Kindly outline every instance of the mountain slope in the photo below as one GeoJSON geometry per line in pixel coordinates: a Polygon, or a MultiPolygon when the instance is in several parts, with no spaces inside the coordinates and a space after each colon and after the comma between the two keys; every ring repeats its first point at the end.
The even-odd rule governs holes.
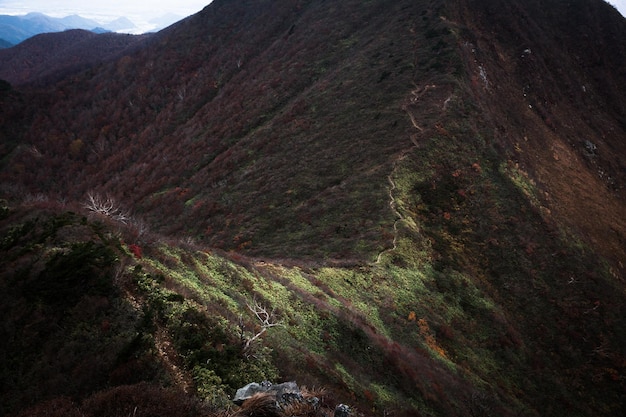
{"type": "Polygon", "coordinates": [[[73,73],[79,72],[117,57],[126,50],[140,41],[145,40],[148,36],[136,36],[108,33],[99,35],[85,30],[68,30],[63,32],[37,35],[11,48],[0,51],[0,79],[4,79],[14,85],[30,83],[50,83],[73,73]]]}
{"type": "MultiPolygon", "coordinates": [[[[330,18],[324,5],[304,3],[299,7],[281,2],[230,9],[219,2],[194,18],[163,33],[153,46],[105,68],[93,77],[59,84],[59,94],[67,98],[38,116],[34,129],[22,139],[40,149],[61,147],[44,159],[52,164],[38,171],[26,173],[25,181],[34,189],[50,183],[57,162],[70,168],[54,182],[56,191],[78,200],[91,189],[103,194],[115,192],[124,204],[167,232],[186,231],[212,245],[233,249],[243,244],[254,252],[278,255],[286,239],[293,242],[294,255],[361,257],[389,244],[380,240],[381,230],[388,229],[393,220],[386,206],[387,174],[398,153],[411,145],[402,105],[412,87],[415,54],[423,49],[425,57],[431,46],[416,46],[413,32],[420,36],[428,30],[409,25],[441,25],[437,17],[419,17],[419,13],[435,13],[420,7],[402,11],[403,3],[392,6],[402,18],[388,21],[376,2],[355,12],[351,4],[334,7],[330,18]],[[86,146],[70,160],[63,148],[79,138],[86,146]],[[92,103],[85,103],[78,91],[99,90],[92,103]],[[103,180],[102,173],[117,171],[118,181],[103,180]],[[30,134],[42,129],[51,132],[46,138],[30,134]],[[261,27],[251,38],[247,27],[261,27]],[[381,36],[379,30],[383,29],[399,35],[381,36]],[[72,177],[73,187],[62,185],[72,177]],[[141,163],[130,163],[140,155],[141,163]]],[[[426,76],[436,76],[436,68],[425,69],[426,76]]]]}
{"type": "Polygon", "coordinates": [[[505,7],[498,2],[464,2],[458,10],[466,9],[460,18],[468,32],[464,49],[476,82],[475,91],[494,130],[494,138],[510,160],[530,175],[544,194],[540,201],[559,219],[582,235],[602,254],[617,261],[625,257],[626,213],[624,205],[626,174],[623,155],[626,151],[626,101],[620,92],[626,89],[624,20],[612,7],[602,2],[555,2],[555,9],[548,8],[543,2],[510,3],[505,7]],[[522,22],[515,24],[504,24],[503,16],[519,16],[522,22]]]}
{"type": "MultiPolygon", "coordinates": [[[[328,403],[351,403],[361,415],[483,416],[613,416],[622,413],[626,366],[624,265],[626,261],[624,184],[626,56],[626,23],[613,8],[600,1],[479,0],[359,2],[223,0],[160,33],[119,59],[46,88],[1,88],[1,191],[10,206],[2,210],[4,295],[20,307],[3,330],[17,340],[37,340],[45,353],[85,343],[89,353],[110,335],[94,330],[107,313],[114,328],[134,329],[137,339],[119,339],[101,364],[100,380],[85,377],[94,365],[80,355],[66,361],[51,354],[44,373],[91,383],[88,392],[53,384],[40,397],[32,395],[10,405],[28,415],[63,404],[77,414],[93,415],[113,403],[121,416],[134,412],[115,395],[140,391],[145,385],[175,387],[160,397],[199,398],[215,412],[240,385],[255,379],[292,380],[329,389],[328,403]],[[80,289],[101,301],[85,324],[95,343],[53,329],[35,334],[16,330],[46,324],[37,318],[49,313],[72,318],[87,308],[80,289]],[[248,342],[260,331],[259,308],[275,323],[247,350],[248,342]]],[[[22,369],[3,368],[4,385],[46,387],[27,358],[41,356],[37,350],[21,351],[10,346],[3,353],[22,369]]]]}
{"type": "MultiPolygon", "coordinates": [[[[355,12],[348,4],[333,10],[332,21],[319,20],[325,10],[303,2],[300,10],[279,3],[245,8],[246,12],[221,11],[219,3],[187,23],[164,33],[151,49],[124,59],[90,79],[60,86],[66,104],[55,103],[48,120],[67,120],[62,127],[43,124],[24,140],[41,149],[64,142],[63,147],[78,139],[87,144],[77,156],[64,151],[50,157],[50,165],[26,177],[35,188],[50,181],[52,167],[60,163],[71,168],[66,179],[79,186],[64,187],[64,180],[55,180],[57,192],[75,200],[90,190],[121,195],[124,204],[167,232],[185,232],[214,246],[233,248],[244,246],[250,253],[278,255],[285,239],[292,241],[293,252],[336,257],[362,256],[388,246],[379,233],[393,221],[384,205],[387,172],[398,154],[411,146],[407,117],[401,108],[412,99],[412,91],[457,70],[446,68],[445,54],[452,58],[451,39],[443,41],[444,26],[432,8],[403,9],[402,3],[384,11],[372,4],[355,12]],[[78,90],[102,90],[93,104],[82,103],[78,90]],[[252,40],[245,30],[261,21],[265,24],[252,40]],[[99,175],[108,171],[118,172],[117,180],[107,182],[99,175]],[[178,221],[161,223],[165,206],[178,221]],[[55,134],[41,140],[37,132],[41,129],[55,134]],[[320,242],[338,242],[334,247],[320,247],[320,242]],[[162,59],[150,59],[165,47],[162,59]],[[167,151],[166,160],[153,156],[167,151]],[[229,26],[240,28],[231,34],[229,26]],[[387,19],[387,13],[400,18],[387,19]],[[360,134],[359,125],[368,129],[360,134]],[[139,149],[154,149],[150,154],[139,149]]],[[[502,98],[540,92],[561,93],[560,114],[547,114],[545,108],[553,97],[533,96],[535,114],[547,131],[553,129],[543,121],[568,127],[567,140],[580,148],[602,145],[594,136],[607,135],[596,126],[573,126],[566,121],[581,110],[568,96],[581,97],[583,87],[594,79],[623,83],[623,51],[615,32],[624,21],[607,5],[604,12],[613,12],[614,26],[599,28],[593,33],[606,33],[613,48],[607,55],[617,63],[606,77],[593,68],[584,69],[557,89],[536,78],[553,64],[533,63],[545,42],[541,31],[522,48],[519,33],[504,40],[510,58],[534,47],[535,54],[519,65],[535,65],[530,69],[520,67],[513,87],[508,74],[502,84],[516,90],[503,93],[502,98]]],[[[619,160],[609,161],[610,155],[621,155],[623,127],[618,125],[607,148],[592,162],[603,175],[621,187],[623,170],[619,160]]],[[[575,32],[563,41],[575,56],[581,56],[585,44],[575,32]]],[[[620,84],[599,87],[604,99],[619,103],[620,84]]],[[[602,112],[593,119],[621,120],[624,105],[602,112]]],[[[517,132],[503,146],[512,148],[527,135],[517,132]]],[[[579,64],[573,62],[550,76],[555,80],[579,64]]],[[[504,16],[519,16],[520,6],[509,6],[504,16]]],[[[587,211],[582,207],[575,223],[582,225],[587,211]]],[[[514,124],[537,125],[536,120],[514,120],[514,124]]],[[[593,101],[588,106],[601,110],[606,103],[593,101]]],[[[555,196],[563,187],[545,190],[555,196]]],[[[619,214],[617,201],[608,211],[619,214]]],[[[507,71],[499,61],[494,71],[507,71]]],[[[516,102],[516,109],[533,104],[516,102]]],[[[495,101],[495,107],[514,110],[495,101]]],[[[592,224],[583,233],[594,232],[592,224]]],[[[601,200],[611,200],[610,192],[601,200]]]]}

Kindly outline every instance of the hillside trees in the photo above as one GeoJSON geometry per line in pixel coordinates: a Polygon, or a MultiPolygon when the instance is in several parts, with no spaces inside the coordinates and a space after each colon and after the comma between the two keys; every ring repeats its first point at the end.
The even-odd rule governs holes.
{"type": "MultiPolygon", "coordinates": [[[[376,237],[385,218],[385,178],[363,173],[374,167],[382,171],[398,150],[407,145],[400,122],[404,116],[390,103],[399,102],[414,73],[413,34],[404,24],[432,24],[423,19],[410,20],[423,12],[418,4],[402,11],[403,23],[383,21],[380,4],[373,2],[354,13],[350,5],[332,6],[337,19],[325,19],[326,6],[315,3],[272,2],[261,6],[224,8],[218,20],[208,11],[187,22],[184,28],[173,27],[147,42],[145,47],[90,72],[77,75],[54,86],[56,97],[42,101],[37,122],[23,139],[47,156],[40,170],[23,173],[28,189],[57,193],[70,178],[75,179],[69,198],[80,199],[90,190],[113,196],[152,218],[167,232],[186,230],[210,244],[237,249],[242,238],[254,252],[281,243],[276,230],[284,230],[300,243],[294,246],[301,253],[320,251],[337,256],[363,254],[378,246],[376,237]],[[319,244],[340,233],[346,242],[327,251],[319,244]],[[349,206],[370,218],[362,222],[347,214],[349,206]],[[396,37],[379,36],[378,26],[386,24],[396,37]],[[220,211],[239,212],[237,221],[221,217],[220,211]],[[166,206],[178,224],[161,220],[166,206]],[[186,197],[170,192],[178,187],[189,190],[186,197]],[[319,219],[303,227],[299,218],[319,219]],[[375,181],[372,191],[357,184],[375,181]],[[282,226],[269,218],[280,212],[282,226]],[[333,209],[332,198],[346,207],[333,209]],[[243,28],[259,26],[263,30],[248,32],[243,28]],[[327,151],[332,144],[341,146],[338,151],[327,151]],[[382,69],[391,60],[394,71],[382,69]],[[62,165],[67,174],[54,174],[62,165]],[[94,91],[87,100],[82,91],[94,91]],[[150,51],[160,49],[158,60],[150,51]],[[214,235],[203,233],[210,227],[214,235]]],[[[15,159],[16,166],[26,163],[15,159]]]]}

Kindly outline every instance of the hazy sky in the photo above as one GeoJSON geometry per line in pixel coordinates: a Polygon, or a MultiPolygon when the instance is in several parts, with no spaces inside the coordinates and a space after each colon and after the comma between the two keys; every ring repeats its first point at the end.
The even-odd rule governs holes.
{"type": "Polygon", "coordinates": [[[146,23],[151,19],[171,13],[178,15],[182,18],[198,12],[204,8],[212,0],[0,0],[0,14],[22,15],[32,12],[40,12],[55,17],[63,17],[75,14],[104,23],[123,16],[128,18],[140,27],[146,27],[146,23]]]}

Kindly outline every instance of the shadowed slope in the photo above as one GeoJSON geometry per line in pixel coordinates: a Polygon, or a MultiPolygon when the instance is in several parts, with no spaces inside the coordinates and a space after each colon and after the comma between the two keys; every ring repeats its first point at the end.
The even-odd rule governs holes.
{"type": "Polygon", "coordinates": [[[110,33],[104,34],[97,34],[84,30],[69,30],[62,32],[37,35],[9,49],[0,50],[0,79],[4,79],[14,85],[31,83],[44,84],[49,84],[60,79],[115,58],[122,52],[141,40],[145,40],[149,36],[134,36],[110,33]]]}
{"type": "MultiPolygon", "coordinates": [[[[56,85],[54,96],[34,94],[32,101],[40,104],[21,142],[42,152],[39,168],[17,174],[28,193],[53,192],[70,199],[82,199],[89,190],[115,195],[122,203],[165,232],[188,234],[213,246],[244,250],[257,254],[285,256],[284,247],[290,247],[289,256],[336,257],[371,257],[392,243],[380,233],[389,230],[394,219],[387,209],[387,178],[397,153],[410,146],[411,124],[402,108],[416,82],[447,76],[453,46],[444,41],[439,7],[428,2],[382,2],[327,4],[314,1],[282,2],[216,2],[199,14],[159,34],[150,46],[99,70],[56,85]]],[[[14,152],[8,162],[13,167],[34,162],[28,153],[14,152]]]]}
{"type": "Polygon", "coordinates": [[[539,193],[536,197],[549,210],[545,212],[547,218],[561,223],[624,271],[623,261],[626,257],[626,166],[623,159],[626,154],[626,101],[622,93],[626,88],[626,27],[624,18],[612,7],[601,1],[555,2],[484,2],[460,1],[452,16],[457,16],[462,47],[473,82],[472,87],[503,157],[516,166],[536,184],[539,193]]]}

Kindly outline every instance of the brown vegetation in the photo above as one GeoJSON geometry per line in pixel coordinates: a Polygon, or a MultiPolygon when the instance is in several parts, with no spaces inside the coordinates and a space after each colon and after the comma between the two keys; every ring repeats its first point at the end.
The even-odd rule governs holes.
{"type": "Polygon", "coordinates": [[[335,402],[351,403],[365,415],[614,416],[623,408],[626,365],[624,326],[626,243],[625,167],[626,143],[626,22],[609,4],[590,0],[477,0],[323,1],[217,0],[200,13],[160,33],[119,58],[44,87],[0,85],[0,223],[1,232],[0,309],[5,321],[0,338],[12,342],[1,348],[2,406],[14,414],[120,415],[329,415],[335,402]],[[301,402],[279,408],[270,396],[259,396],[235,411],[227,396],[243,383],[279,377],[325,387],[340,401],[323,401],[319,410],[301,402]]]}
{"type": "Polygon", "coordinates": [[[43,85],[48,85],[70,75],[98,65],[118,57],[123,51],[128,50],[139,42],[148,39],[149,35],[135,36],[111,33],[99,34],[84,30],[69,30],[62,32],[37,35],[11,48],[5,49],[0,49],[0,78],[16,86],[32,83],[43,85]]]}

